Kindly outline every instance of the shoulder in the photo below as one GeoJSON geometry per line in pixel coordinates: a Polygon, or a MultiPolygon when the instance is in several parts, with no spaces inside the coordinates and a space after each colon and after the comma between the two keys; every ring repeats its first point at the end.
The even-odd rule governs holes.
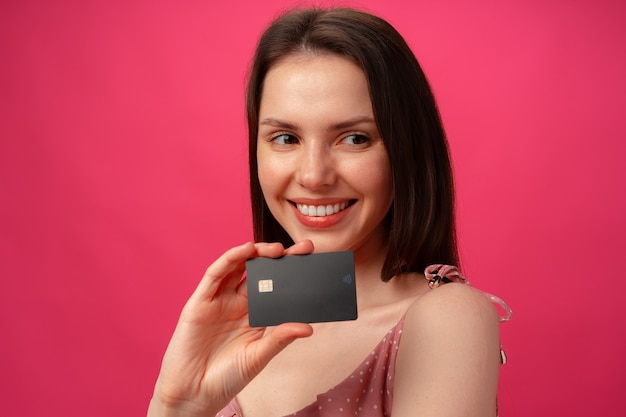
{"type": "MultiPolygon", "coordinates": [[[[416,344],[422,349],[428,350],[441,349],[458,349],[462,346],[468,349],[480,349],[487,346],[497,346],[499,351],[499,327],[497,310],[490,300],[479,291],[467,285],[456,283],[450,283],[432,290],[415,300],[407,311],[404,326],[404,332],[408,339],[406,344],[416,344]]],[[[464,352],[455,352],[456,355],[462,356],[464,352]]]]}
{"type": "Polygon", "coordinates": [[[416,299],[407,311],[396,363],[394,395],[394,416],[411,415],[409,410],[427,410],[441,416],[464,414],[468,416],[491,415],[494,409],[500,360],[499,330],[497,311],[490,301],[479,291],[467,285],[455,283],[440,286],[416,299]]]}
{"type": "Polygon", "coordinates": [[[467,285],[458,283],[448,283],[428,292],[414,301],[407,311],[407,320],[409,324],[426,325],[435,319],[440,323],[446,323],[453,324],[458,321],[466,323],[477,320],[487,325],[491,324],[497,327],[498,319],[497,312],[492,302],[479,291],[467,285]]]}

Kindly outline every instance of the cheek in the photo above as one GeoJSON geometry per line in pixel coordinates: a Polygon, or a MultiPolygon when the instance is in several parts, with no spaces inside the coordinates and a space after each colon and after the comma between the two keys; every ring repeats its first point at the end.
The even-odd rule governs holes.
{"type": "Polygon", "coordinates": [[[258,164],[258,177],[261,188],[264,195],[266,195],[267,191],[267,187],[271,185],[273,181],[272,180],[272,170],[268,169],[268,165],[260,162],[258,164]]]}
{"type": "Polygon", "coordinates": [[[272,192],[279,187],[281,180],[280,170],[275,163],[273,163],[266,158],[258,158],[258,162],[257,162],[259,182],[266,201],[271,200],[272,192]]]}
{"type": "Polygon", "coordinates": [[[364,191],[377,196],[380,202],[390,201],[393,197],[393,185],[391,169],[387,159],[381,158],[367,162],[367,167],[359,170],[359,174],[356,178],[360,179],[364,191]]]}
{"type": "Polygon", "coordinates": [[[372,192],[377,196],[382,208],[384,207],[385,212],[388,210],[392,203],[393,199],[393,185],[390,174],[385,173],[375,178],[372,178],[373,184],[372,188],[372,192]]]}
{"type": "Polygon", "coordinates": [[[371,192],[376,196],[375,207],[376,205],[375,211],[383,215],[387,214],[393,202],[394,196],[393,183],[390,171],[380,171],[379,176],[370,179],[373,181],[371,192]]]}

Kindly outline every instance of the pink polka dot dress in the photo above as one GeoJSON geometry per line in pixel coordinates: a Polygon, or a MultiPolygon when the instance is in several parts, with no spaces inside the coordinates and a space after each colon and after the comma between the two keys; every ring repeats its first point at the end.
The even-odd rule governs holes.
{"type": "MultiPolygon", "coordinates": [[[[302,409],[291,414],[288,416],[313,417],[329,417],[362,416],[369,417],[390,416],[393,396],[393,387],[396,356],[404,322],[403,318],[392,328],[372,351],[352,373],[338,385],[324,393],[318,395],[316,401],[302,409]]],[[[244,417],[237,402],[234,398],[216,417],[244,417]]]]}

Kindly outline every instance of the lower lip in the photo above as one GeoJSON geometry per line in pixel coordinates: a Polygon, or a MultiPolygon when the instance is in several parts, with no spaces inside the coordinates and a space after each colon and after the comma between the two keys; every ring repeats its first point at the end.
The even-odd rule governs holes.
{"type": "Polygon", "coordinates": [[[338,223],[346,216],[353,206],[351,205],[339,212],[331,215],[325,216],[308,216],[301,213],[296,207],[292,205],[294,211],[299,221],[305,226],[312,228],[326,228],[334,226],[338,223]]]}

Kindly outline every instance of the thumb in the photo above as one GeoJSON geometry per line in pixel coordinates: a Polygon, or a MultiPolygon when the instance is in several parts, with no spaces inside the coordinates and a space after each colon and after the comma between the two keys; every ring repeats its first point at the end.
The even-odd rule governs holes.
{"type": "Polygon", "coordinates": [[[258,341],[257,349],[256,353],[262,369],[274,357],[294,341],[299,338],[310,337],[313,333],[313,328],[309,324],[301,323],[285,323],[276,327],[265,335],[263,338],[258,341]]]}

